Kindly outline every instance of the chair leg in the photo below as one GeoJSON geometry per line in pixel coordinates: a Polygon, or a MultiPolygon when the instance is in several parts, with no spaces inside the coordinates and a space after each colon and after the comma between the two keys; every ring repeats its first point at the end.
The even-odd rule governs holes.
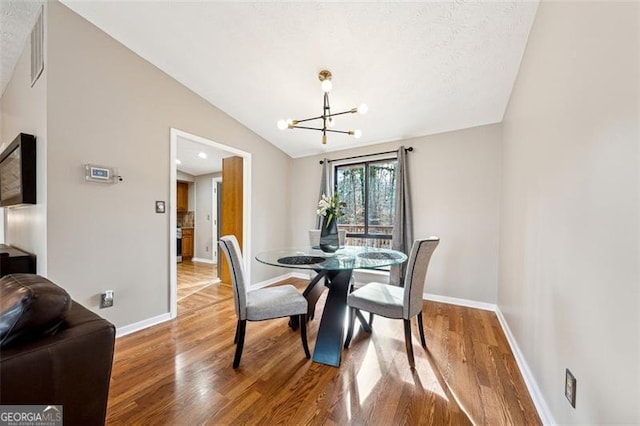
{"type": "Polygon", "coordinates": [[[415,364],[412,344],[411,321],[407,319],[404,319],[404,326],[405,342],[406,348],[409,364],[412,369],[415,368],[415,364]]]}
{"type": "Polygon", "coordinates": [[[373,320],[374,319],[374,315],[373,313],[369,313],[369,327],[371,330],[372,326],[373,320]]]}
{"type": "Polygon", "coordinates": [[[238,321],[234,337],[234,344],[237,344],[238,340],[239,330],[240,329],[239,324],[240,321],[238,321]]]}
{"type": "Polygon", "coordinates": [[[294,331],[296,331],[299,325],[299,316],[297,315],[293,315],[291,316],[288,324],[290,328],[294,331]]]}
{"type": "Polygon", "coordinates": [[[302,314],[298,317],[300,318],[300,323],[301,337],[302,343],[306,358],[309,359],[310,357],[310,352],[308,347],[307,336],[307,318],[306,320],[307,315],[306,314],[302,314]]]}
{"type": "Polygon", "coordinates": [[[418,320],[418,325],[421,341],[422,347],[426,349],[426,341],[424,331],[423,320],[422,311],[420,311],[417,316],[418,320]]]}
{"type": "Polygon", "coordinates": [[[356,309],[355,311],[357,319],[360,321],[362,329],[366,332],[370,334],[372,331],[368,321],[366,320],[365,319],[362,313],[359,309],[356,309]]]}
{"type": "Polygon", "coordinates": [[[344,347],[346,350],[349,346],[350,342],[352,338],[355,319],[356,313],[356,309],[351,307],[349,307],[349,320],[346,338],[345,337],[344,347]]]}
{"type": "Polygon", "coordinates": [[[237,345],[234,359],[233,363],[233,367],[235,370],[239,366],[244,344],[246,325],[246,320],[238,320],[236,333],[237,337],[237,345]]]}

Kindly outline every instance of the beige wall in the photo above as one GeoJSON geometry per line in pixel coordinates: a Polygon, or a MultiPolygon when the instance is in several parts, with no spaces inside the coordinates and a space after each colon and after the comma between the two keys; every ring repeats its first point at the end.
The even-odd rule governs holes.
{"type": "MultiPolygon", "coordinates": [[[[175,128],[253,153],[253,208],[260,212],[253,215],[253,250],[258,251],[274,245],[287,245],[289,234],[287,224],[289,199],[285,192],[272,189],[287,187],[292,159],[130,51],[59,3],[50,3],[49,58],[48,133],[49,138],[48,177],[49,204],[48,219],[49,277],[69,290],[75,299],[93,309],[97,308],[99,293],[107,289],[115,289],[115,307],[98,311],[120,327],[169,312],[169,214],[155,214],[154,200],[169,200],[170,178],[170,128],[175,128]],[[125,181],[116,185],[84,183],[82,165],[87,162],[117,167],[125,181]]],[[[253,282],[268,279],[280,273],[260,266],[254,261],[252,265],[253,282]]]]}
{"type": "MultiPolygon", "coordinates": [[[[501,128],[498,124],[366,147],[326,154],[329,159],[394,150],[401,145],[414,146],[414,151],[408,154],[415,224],[414,233],[416,238],[438,235],[442,240],[431,262],[425,291],[437,295],[495,304],[497,288],[500,172],[501,128]]],[[[316,208],[321,172],[319,161],[323,156],[294,159],[291,186],[292,201],[291,210],[297,212],[291,219],[292,243],[296,245],[308,245],[307,230],[315,227],[316,208]]]]}
{"type": "Polygon", "coordinates": [[[504,122],[503,191],[501,215],[500,272],[498,303],[556,422],[563,424],[639,424],[639,334],[638,217],[639,66],[638,4],[607,2],[545,2],[540,5],[504,122]],[[569,368],[577,379],[577,406],[573,409],[564,397],[565,368],[569,368]]]}
{"type": "MultiPolygon", "coordinates": [[[[13,76],[0,100],[1,131],[0,152],[20,133],[26,133],[36,135],[37,179],[36,187],[37,197],[37,205],[5,208],[5,242],[37,255],[37,273],[47,274],[47,254],[46,235],[47,221],[46,214],[47,198],[46,175],[47,133],[47,91],[48,69],[46,54],[44,71],[33,87],[31,87],[30,68],[30,37],[28,37],[22,54],[14,70],[13,76]]],[[[47,29],[47,21],[45,12],[45,34],[47,29]]]]}

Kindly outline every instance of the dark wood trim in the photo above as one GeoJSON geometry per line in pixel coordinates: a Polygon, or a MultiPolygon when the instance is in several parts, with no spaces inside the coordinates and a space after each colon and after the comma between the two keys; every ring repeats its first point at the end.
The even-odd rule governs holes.
{"type": "Polygon", "coordinates": [[[2,199],[2,192],[0,189],[0,207],[5,207],[24,204],[37,204],[36,183],[36,140],[35,136],[28,134],[20,133],[7,147],[0,155],[0,188],[4,185],[1,171],[8,157],[14,152],[19,151],[20,155],[19,173],[20,175],[20,193],[14,196],[2,199]]]}
{"type": "MultiPolygon", "coordinates": [[[[221,220],[221,233],[219,237],[227,235],[235,235],[238,241],[239,246],[243,251],[243,157],[234,156],[223,159],[222,181],[222,208],[220,222],[221,220]]],[[[220,277],[223,282],[230,282],[230,273],[226,262],[221,262],[221,266],[220,277]]],[[[247,256],[250,254],[243,254],[247,256]]]]}

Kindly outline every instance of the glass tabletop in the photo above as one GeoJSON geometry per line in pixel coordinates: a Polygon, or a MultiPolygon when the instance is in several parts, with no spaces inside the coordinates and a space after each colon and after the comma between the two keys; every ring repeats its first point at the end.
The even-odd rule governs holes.
{"type": "Polygon", "coordinates": [[[269,265],[289,268],[302,269],[325,270],[368,269],[378,268],[402,263],[406,261],[407,257],[404,253],[390,249],[355,246],[346,246],[333,253],[325,253],[321,250],[309,247],[286,248],[262,252],[256,255],[256,260],[269,265]]]}

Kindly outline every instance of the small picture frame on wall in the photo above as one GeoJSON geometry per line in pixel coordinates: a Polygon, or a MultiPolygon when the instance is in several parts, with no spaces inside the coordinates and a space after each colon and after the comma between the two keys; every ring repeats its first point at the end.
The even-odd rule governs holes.
{"type": "Polygon", "coordinates": [[[155,207],[156,213],[164,214],[166,210],[165,209],[165,201],[156,201],[155,203],[155,207]]]}

